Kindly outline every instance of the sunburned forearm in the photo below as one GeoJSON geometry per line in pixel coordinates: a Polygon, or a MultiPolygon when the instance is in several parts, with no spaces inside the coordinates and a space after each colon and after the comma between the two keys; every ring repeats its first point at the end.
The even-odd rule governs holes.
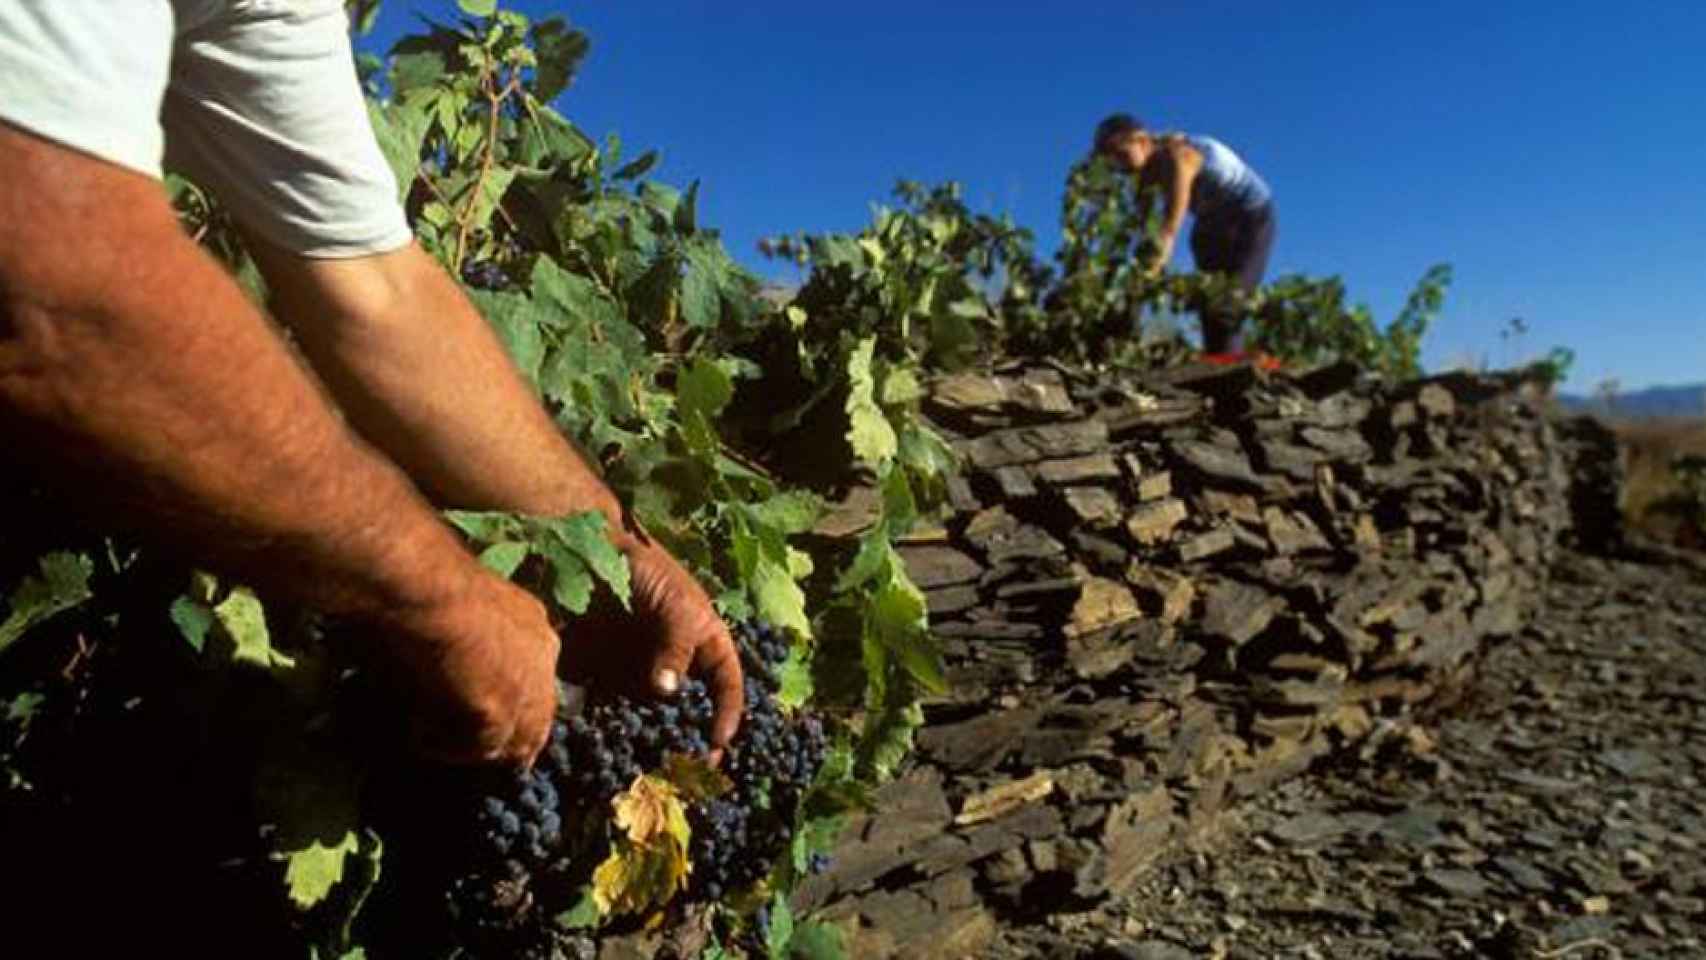
{"type": "Polygon", "coordinates": [[[0,329],[0,426],[11,449],[74,494],[77,505],[121,526],[167,538],[228,571],[331,610],[382,618],[455,592],[472,572],[465,554],[400,472],[365,447],[342,424],[282,341],[216,265],[182,238],[152,183],[127,196],[123,180],[94,197],[79,197],[74,186],[41,210],[25,200],[0,201],[12,225],[64,215],[82,199],[125,214],[105,214],[106,223],[66,220],[0,238],[0,276],[5,300],[0,329]]]}
{"type": "Polygon", "coordinates": [[[275,295],[274,309],[295,329],[302,345],[357,430],[405,467],[416,481],[444,505],[481,509],[506,509],[547,515],[592,509],[604,512],[616,530],[620,518],[618,501],[557,429],[488,326],[443,268],[417,247],[346,261],[309,260],[254,242],[256,253],[275,295]]]}

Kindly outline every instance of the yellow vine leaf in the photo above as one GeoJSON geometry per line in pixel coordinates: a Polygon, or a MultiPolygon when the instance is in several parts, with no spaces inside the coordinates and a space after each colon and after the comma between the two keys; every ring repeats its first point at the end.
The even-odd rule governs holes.
{"type": "Polygon", "coordinates": [[[685,850],[690,833],[680,796],[675,786],[660,777],[648,774],[637,777],[628,790],[612,800],[616,825],[625,832],[632,843],[638,846],[651,846],[668,836],[685,850]]]}
{"type": "Polygon", "coordinates": [[[613,800],[615,824],[625,834],[614,839],[610,856],[595,869],[592,880],[592,896],[601,915],[638,912],[668,903],[685,885],[690,866],[688,858],[689,831],[683,802],[674,784],[654,775],[642,775],[622,794],[613,800]]]}

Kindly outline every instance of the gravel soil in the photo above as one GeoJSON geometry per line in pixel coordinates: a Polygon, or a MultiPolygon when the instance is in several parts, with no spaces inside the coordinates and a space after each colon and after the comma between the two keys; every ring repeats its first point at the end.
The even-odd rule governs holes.
{"type": "Polygon", "coordinates": [[[1489,651],[1473,685],[1454,706],[1421,725],[1383,727],[1357,754],[1277,788],[1241,810],[1225,831],[1161,863],[1130,896],[1086,914],[1056,914],[1040,925],[1005,929],[992,956],[1180,960],[1187,958],[1610,958],[1706,956],[1706,726],[1706,579],[1697,565],[1657,556],[1610,559],[1571,554],[1556,568],[1540,616],[1516,639],[1489,651]]]}

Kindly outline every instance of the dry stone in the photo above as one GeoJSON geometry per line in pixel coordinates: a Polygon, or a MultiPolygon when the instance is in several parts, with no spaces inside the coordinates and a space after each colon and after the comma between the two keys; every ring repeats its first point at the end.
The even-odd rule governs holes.
{"type": "Polygon", "coordinates": [[[1242,645],[1260,634],[1286,606],[1284,599],[1256,586],[1232,580],[1223,580],[1210,587],[1205,594],[1205,610],[1202,626],[1203,632],[1228,642],[1235,646],[1242,645]]]}
{"type": "Polygon", "coordinates": [[[1188,517],[1188,511],[1183,501],[1168,498],[1142,504],[1133,511],[1126,521],[1127,532],[1140,544],[1153,545],[1167,540],[1176,527],[1188,517]]]}
{"type": "Polygon", "coordinates": [[[898,551],[911,579],[922,588],[928,589],[975,581],[983,572],[983,567],[969,556],[951,547],[937,546],[919,546],[915,547],[902,547],[898,551]]]}
{"type": "Polygon", "coordinates": [[[1025,364],[935,381],[924,407],[951,420],[967,474],[948,485],[952,517],[900,553],[923,588],[956,690],[932,701],[916,738],[918,769],[871,816],[854,818],[830,871],[806,886],[851,933],[855,956],[976,956],[1003,909],[1037,909],[1036,897],[1053,890],[1042,911],[1077,909],[1130,887],[1161,852],[1219,827],[1229,806],[1459,691],[1487,641],[1522,630],[1555,549],[1571,530],[1608,542],[1584,515],[1615,501],[1616,449],[1586,428],[1555,429],[1535,394],[1516,378],[1452,376],[1391,389],[1344,363],[1292,375],[1210,367],[1151,374],[1025,364]],[[1592,487],[1572,486],[1573,457],[1592,460],[1592,487]]]}
{"type": "Polygon", "coordinates": [[[970,463],[977,468],[987,469],[1031,463],[1047,459],[1056,459],[1096,452],[1106,448],[1108,439],[1107,427],[1099,419],[1040,426],[1006,429],[978,437],[966,443],[962,452],[970,463]]]}
{"type": "Polygon", "coordinates": [[[1082,583],[1080,595],[1064,628],[1065,635],[1069,638],[1078,637],[1117,626],[1142,617],[1142,613],[1130,589],[1123,583],[1098,577],[1093,577],[1082,583]]]}
{"type": "Polygon", "coordinates": [[[1046,460],[1038,463],[1034,469],[1037,477],[1046,484],[1063,486],[1101,480],[1118,480],[1121,476],[1119,467],[1110,453],[1103,451],[1077,457],[1055,460],[1046,460]]]}
{"type": "Polygon", "coordinates": [[[1096,527],[1110,526],[1117,523],[1124,511],[1121,502],[1111,491],[1100,487],[1072,487],[1061,491],[1061,498],[1081,523],[1096,527]]]}
{"type": "Polygon", "coordinates": [[[1197,562],[1232,549],[1236,544],[1236,538],[1230,530],[1224,527],[1208,531],[1187,539],[1178,546],[1179,559],[1187,563],[1197,562]]]}

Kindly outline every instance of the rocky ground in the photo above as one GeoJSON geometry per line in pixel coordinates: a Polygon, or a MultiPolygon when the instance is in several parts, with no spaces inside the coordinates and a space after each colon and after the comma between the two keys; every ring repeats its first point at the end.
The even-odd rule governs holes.
{"type": "Polygon", "coordinates": [[[1129,895],[1082,914],[1056,913],[1027,926],[1004,924],[990,957],[1185,958],[1706,957],[1706,800],[1699,789],[1706,774],[1706,574],[1673,558],[1605,559],[1567,553],[1558,565],[1536,620],[1516,638],[1491,649],[1462,701],[1415,725],[1394,726],[1367,740],[1360,752],[1270,790],[1233,813],[1215,836],[1168,855],[1129,895]]]}

